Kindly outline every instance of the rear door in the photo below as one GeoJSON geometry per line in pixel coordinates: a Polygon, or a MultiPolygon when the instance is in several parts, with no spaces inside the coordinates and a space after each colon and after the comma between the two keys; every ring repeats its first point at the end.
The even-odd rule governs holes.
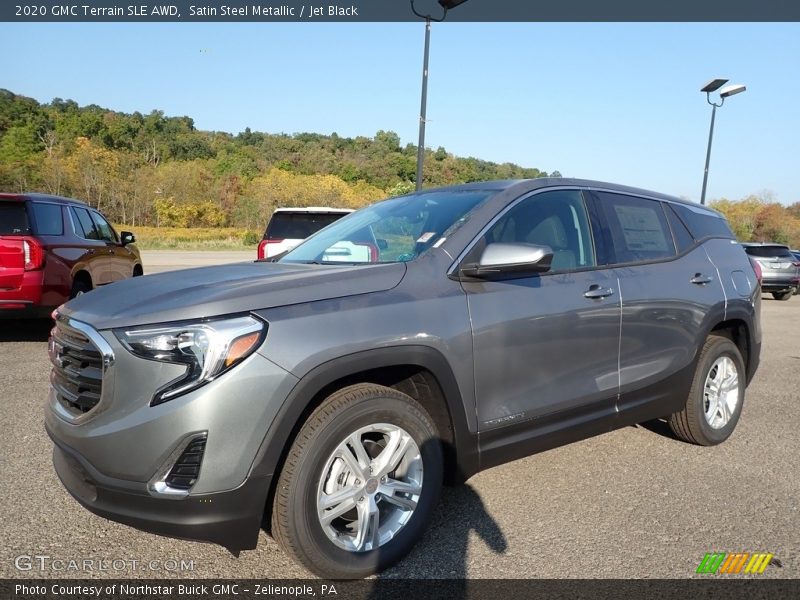
{"type": "Polygon", "coordinates": [[[669,207],[659,200],[618,193],[596,191],[595,195],[599,213],[603,218],[603,234],[608,252],[607,261],[618,278],[622,303],[620,356],[620,393],[619,410],[641,411],[641,418],[654,418],[653,410],[663,407],[665,415],[675,411],[675,401],[685,396],[683,390],[693,373],[695,353],[702,345],[708,321],[716,307],[720,310],[720,321],[724,316],[725,295],[717,272],[702,245],[696,244],[680,221],[668,212],[669,207]]]}
{"type": "Polygon", "coordinates": [[[618,387],[618,362],[620,306],[616,277],[612,272],[595,269],[596,260],[586,206],[580,189],[541,191],[520,200],[498,218],[481,237],[467,256],[465,262],[475,261],[487,244],[496,242],[542,244],[552,247],[554,254],[551,271],[537,275],[498,281],[461,282],[467,296],[473,334],[475,380],[479,430],[484,432],[516,424],[530,430],[552,417],[564,421],[567,416],[613,414],[618,387]]]}

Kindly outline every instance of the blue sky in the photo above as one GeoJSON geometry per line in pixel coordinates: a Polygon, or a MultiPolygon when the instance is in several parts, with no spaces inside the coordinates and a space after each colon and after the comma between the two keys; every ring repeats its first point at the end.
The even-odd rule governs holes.
{"type": "MultiPolygon", "coordinates": [[[[708,197],[738,198],[768,190],[784,203],[800,201],[798,146],[800,139],[800,24],[723,24],[433,23],[426,146],[500,162],[508,161],[561,174],[620,182],[699,200],[711,108],[698,90],[709,78],[724,77],[747,85],[748,92],[729,99],[717,114],[708,197]]],[[[314,132],[372,136],[378,129],[396,130],[404,143],[416,143],[424,27],[423,23],[319,24],[308,23],[232,24],[5,24],[0,24],[0,53],[4,58],[0,86],[44,102],[59,96],[127,112],[160,109],[171,115],[190,115],[198,128],[236,133],[247,127],[268,132],[314,132]]]]}

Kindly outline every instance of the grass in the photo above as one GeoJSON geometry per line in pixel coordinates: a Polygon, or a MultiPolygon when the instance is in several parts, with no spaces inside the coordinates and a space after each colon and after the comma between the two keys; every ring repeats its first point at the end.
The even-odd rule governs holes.
{"type": "Polygon", "coordinates": [[[119,225],[115,225],[116,231],[129,230],[135,234],[137,246],[141,249],[148,250],[168,249],[191,250],[245,250],[254,249],[260,239],[260,235],[244,229],[234,228],[196,228],[154,227],[119,225]]]}

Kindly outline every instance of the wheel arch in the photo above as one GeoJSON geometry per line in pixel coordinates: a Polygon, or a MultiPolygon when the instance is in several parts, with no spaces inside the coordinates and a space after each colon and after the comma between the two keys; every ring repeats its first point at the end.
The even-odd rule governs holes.
{"type": "Polygon", "coordinates": [[[320,365],[301,378],[287,397],[265,435],[250,471],[250,477],[269,476],[272,480],[265,507],[266,512],[271,509],[277,477],[288,451],[302,425],[317,406],[336,389],[357,383],[374,383],[399,390],[415,398],[431,415],[441,436],[445,458],[445,471],[449,483],[460,483],[479,470],[477,436],[469,431],[465,408],[455,376],[444,356],[435,349],[425,346],[401,346],[370,350],[343,356],[320,365]]]}
{"type": "Polygon", "coordinates": [[[91,290],[94,286],[91,275],[85,268],[80,268],[74,272],[72,278],[72,282],[78,281],[86,282],[91,290]]]}

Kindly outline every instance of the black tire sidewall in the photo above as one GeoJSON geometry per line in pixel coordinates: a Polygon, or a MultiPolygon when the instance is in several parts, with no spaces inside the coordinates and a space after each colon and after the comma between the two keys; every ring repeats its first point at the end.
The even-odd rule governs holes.
{"type": "Polygon", "coordinates": [[[322,573],[341,573],[341,578],[360,577],[382,570],[394,564],[406,556],[425,530],[438,499],[442,480],[442,457],[440,443],[432,429],[409,408],[409,403],[390,397],[374,397],[367,401],[352,405],[333,417],[305,450],[306,454],[297,472],[294,497],[303,509],[294,514],[292,519],[295,530],[304,547],[311,550],[322,573]],[[317,518],[317,491],[322,470],[333,451],[346,437],[359,428],[376,423],[387,423],[401,427],[410,434],[420,449],[423,462],[423,485],[418,504],[411,518],[394,538],[374,551],[355,553],[339,548],[329,540],[317,518]]]}
{"type": "Polygon", "coordinates": [[[721,443],[727,439],[733,432],[739,420],[744,403],[746,375],[743,359],[737,347],[730,339],[723,337],[714,337],[714,342],[702,356],[698,365],[698,382],[694,391],[696,395],[694,404],[696,413],[695,417],[702,435],[710,445],[721,443]],[[705,381],[715,361],[724,356],[731,358],[736,365],[739,384],[739,395],[736,407],[729,421],[724,427],[717,429],[711,427],[705,418],[704,401],[705,381]]]}

